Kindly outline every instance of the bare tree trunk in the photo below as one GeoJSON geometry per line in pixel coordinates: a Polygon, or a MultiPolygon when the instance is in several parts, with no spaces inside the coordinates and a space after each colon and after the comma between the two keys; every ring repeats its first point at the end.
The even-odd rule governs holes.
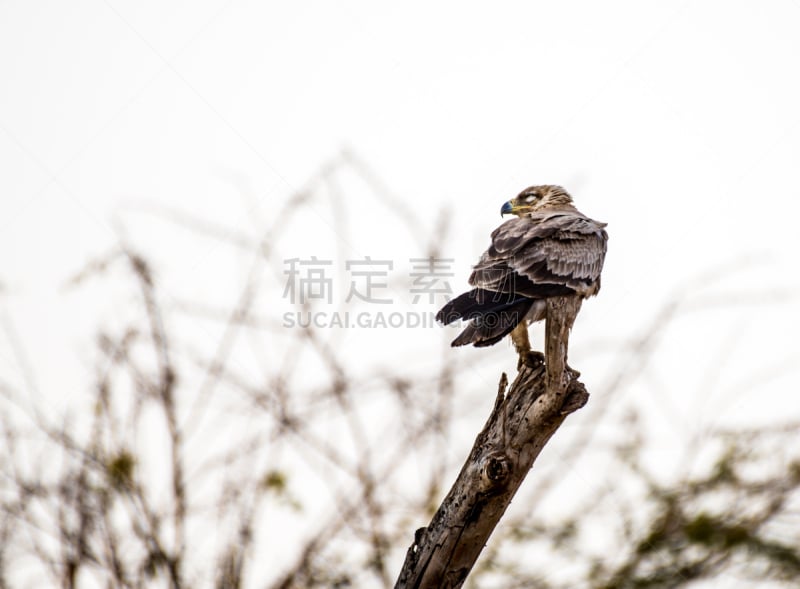
{"type": "Polygon", "coordinates": [[[546,331],[546,364],[522,367],[508,393],[504,394],[508,383],[506,375],[502,375],[494,408],[484,428],[478,435],[471,452],[458,477],[427,528],[417,530],[396,584],[396,589],[457,588],[463,584],[481,551],[543,447],[568,415],[586,404],[589,395],[577,378],[578,374],[567,366],[568,335],[582,302],[576,297],[557,297],[548,300],[546,331]]]}

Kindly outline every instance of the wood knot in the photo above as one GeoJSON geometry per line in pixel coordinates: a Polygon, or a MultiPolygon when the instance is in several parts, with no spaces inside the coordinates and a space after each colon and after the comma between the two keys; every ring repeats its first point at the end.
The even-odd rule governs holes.
{"type": "Polygon", "coordinates": [[[590,396],[582,382],[572,379],[567,388],[565,401],[560,411],[561,415],[566,415],[576,411],[586,405],[590,396]]]}
{"type": "Polygon", "coordinates": [[[424,540],[425,535],[427,531],[427,527],[421,527],[416,530],[414,536],[414,542],[410,549],[415,553],[419,551],[422,544],[424,540]]]}
{"type": "Polygon", "coordinates": [[[501,452],[493,452],[484,457],[481,464],[481,475],[483,491],[488,491],[504,485],[510,476],[512,468],[511,462],[507,456],[501,452]]]}

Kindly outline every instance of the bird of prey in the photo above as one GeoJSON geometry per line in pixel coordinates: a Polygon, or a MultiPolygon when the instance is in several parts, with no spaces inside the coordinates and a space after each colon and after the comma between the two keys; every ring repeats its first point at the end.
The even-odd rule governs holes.
{"type": "Polygon", "coordinates": [[[560,186],[542,185],[527,188],[514,198],[502,205],[501,215],[512,214],[517,216],[500,225],[491,235],[491,244],[474,267],[469,282],[473,289],[449,301],[437,314],[436,319],[446,325],[460,319],[470,322],[452,343],[453,347],[472,344],[478,348],[493,345],[510,333],[521,363],[539,362],[542,354],[531,353],[527,324],[546,319],[547,308],[546,299],[555,296],[575,296],[583,299],[597,294],[607,246],[606,224],[588,218],[576,209],[570,195],[560,186]]]}

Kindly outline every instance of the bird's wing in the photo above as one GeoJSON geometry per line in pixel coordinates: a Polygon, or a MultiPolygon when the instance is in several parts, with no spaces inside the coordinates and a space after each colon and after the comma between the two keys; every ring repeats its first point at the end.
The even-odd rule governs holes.
{"type": "Polygon", "coordinates": [[[492,233],[492,243],[476,265],[470,279],[470,285],[497,292],[514,292],[534,298],[577,292],[586,296],[595,294],[599,288],[599,280],[605,256],[607,237],[603,224],[572,211],[542,213],[512,219],[504,223],[492,233]]]}

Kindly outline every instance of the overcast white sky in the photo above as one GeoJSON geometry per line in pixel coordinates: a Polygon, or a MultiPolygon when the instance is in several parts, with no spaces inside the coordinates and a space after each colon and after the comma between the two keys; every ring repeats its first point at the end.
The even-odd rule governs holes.
{"type": "MultiPolygon", "coordinates": [[[[112,312],[113,302],[64,300],[63,283],[91,257],[108,252],[122,233],[163,262],[167,294],[178,298],[199,288],[224,300],[240,286],[243,273],[227,268],[219,249],[193,246],[142,213],[148,202],[187,210],[253,236],[322,163],[347,146],[375,168],[390,187],[434,230],[437,212],[449,206],[455,229],[447,254],[458,259],[454,290],[466,285],[467,270],[499,222],[499,205],[529,184],[556,183],[566,185],[585,214],[609,223],[610,246],[601,296],[587,304],[575,332],[575,353],[600,337],[623,339],[635,333],[668,293],[716,267],[749,259],[751,264],[708,292],[797,291],[800,187],[800,1],[660,1],[470,3],[276,2],[0,1],[0,281],[3,318],[20,334],[45,392],[68,382],[77,388],[84,374],[74,369],[98,322],[112,312]]],[[[673,327],[664,343],[663,383],[679,422],[696,424],[700,408],[716,404],[715,413],[778,419],[763,413],[764,398],[784,398],[791,367],[800,364],[797,342],[800,314],[796,300],[736,311],[735,321],[688,316],[673,327]],[[698,388],[683,386],[702,378],[723,343],[726,375],[712,378],[711,401],[690,402],[698,388]],[[760,371],[774,371],[779,378],[725,401],[725,394],[760,371]]],[[[357,191],[347,201],[357,217],[343,254],[402,260],[419,255],[357,191]]],[[[331,235],[330,212],[320,207],[295,233],[296,250],[288,245],[283,257],[331,254],[341,236],[331,235]]],[[[12,375],[18,362],[6,342],[0,346],[0,371],[12,375]]],[[[347,336],[371,350],[386,332],[347,336]]],[[[508,349],[499,349],[486,352],[511,365],[508,349]]],[[[439,340],[443,334],[428,330],[408,337],[439,340]]]]}
{"type": "MultiPolygon", "coordinates": [[[[499,8],[467,3],[434,4],[202,2],[0,2],[0,275],[6,308],[28,337],[57,339],[64,320],[54,305],[59,286],[89,257],[103,253],[117,241],[126,208],[148,201],[182,208],[252,234],[253,218],[268,219],[320,164],[348,145],[379,171],[388,185],[425,219],[448,205],[464,238],[451,253],[467,266],[480,252],[481,240],[498,222],[498,205],[529,183],[564,183],[586,214],[610,223],[611,245],[603,296],[596,304],[626,332],[625,314],[652,308],[647,299],[714,265],[750,254],[774,264],[770,278],[798,282],[792,271],[800,244],[794,214],[800,194],[800,74],[800,5],[794,0],[757,4],[746,2],[503,3],[499,8]],[[253,197],[246,201],[231,178],[245,179],[253,197]]],[[[158,250],[195,281],[214,252],[174,248],[158,234],[158,250]]],[[[387,250],[368,233],[350,243],[352,255],[376,257],[387,250]]],[[[382,218],[361,208],[362,218],[380,226],[382,218]]],[[[303,237],[308,243],[325,235],[313,229],[303,237]]]]}

